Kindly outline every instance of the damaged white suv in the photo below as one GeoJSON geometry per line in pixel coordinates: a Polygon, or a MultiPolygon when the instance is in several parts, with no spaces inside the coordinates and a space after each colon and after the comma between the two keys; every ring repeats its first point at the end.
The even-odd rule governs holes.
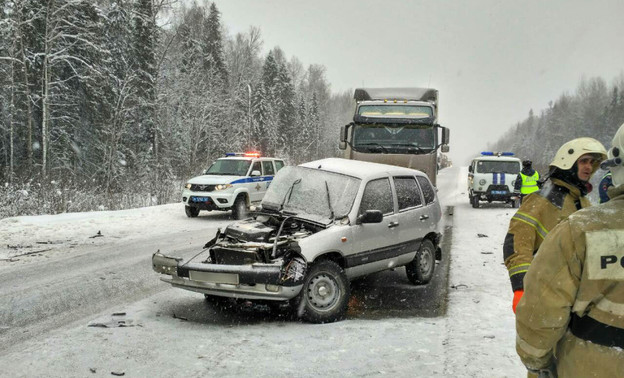
{"type": "Polygon", "coordinates": [[[208,300],[225,297],[269,301],[274,304],[289,302],[293,310],[305,320],[316,323],[337,321],[345,316],[350,295],[350,279],[405,265],[408,280],[415,284],[426,284],[432,279],[437,259],[441,258],[439,225],[441,218],[441,210],[435,190],[426,175],[419,171],[400,167],[359,161],[331,158],[284,168],[276,175],[262,202],[260,211],[251,218],[231,224],[205,245],[207,252],[196,259],[188,261],[155,253],[152,258],[153,270],[167,276],[160,279],[176,287],[203,293],[208,300]]]}

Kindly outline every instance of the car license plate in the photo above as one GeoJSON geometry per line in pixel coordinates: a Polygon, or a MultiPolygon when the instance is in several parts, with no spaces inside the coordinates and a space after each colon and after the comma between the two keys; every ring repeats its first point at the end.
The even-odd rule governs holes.
{"type": "Polygon", "coordinates": [[[239,278],[238,274],[230,273],[206,272],[198,271],[194,271],[190,270],[189,273],[189,277],[191,280],[198,281],[213,283],[232,284],[239,284],[239,278]]]}
{"type": "Polygon", "coordinates": [[[507,191],[498,191],[494,190],[493,192],[492,190],[492,194],[498,195],[502,195],[507,194],[507,191]]]}
{"type": "Polygon", "coordinates": [[[193,202],[200,203],[207,202],[211,202],[211,201],[210,197],[203,197],[191,196],[191,201],[193,202]]]}

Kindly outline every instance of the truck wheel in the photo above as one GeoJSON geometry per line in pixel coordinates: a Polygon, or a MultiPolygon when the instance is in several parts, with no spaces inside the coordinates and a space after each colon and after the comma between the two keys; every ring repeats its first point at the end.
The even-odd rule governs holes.
{"type": "Polygon", "coordinates": [[[200,211],[198,207],[185,206],[185,210],[187,217],[197,217],[200,211]]]}
{"type": "Polygon", "coordinates": [[[235,220],[239,220],[245,218],[247,215],[247,208],[246,201],[244,197],[245,196],[241,196],[237,197],[232,208],[232,215],[235,220]]]}
{"type": "Polygon", "coordinates": [[[311,323],[328,323],[343,319],[346,313],[350,296],[350,284],[342,268],[335,262],[329,260],[325,260],[313,264],[308,271],[304,280],[302,289],[298,296],[293,300],[292,305],[297,312],[297,316],[311,323]]]}
{"type": "Polygon", "coordinates": [[[413,284],[416,285],[426,284],[432,280],[435,268],[435,249],[433,243],[428,239],[424,239],[414,259],[405,267],[408,280],[413,284]]]}
{"type": "Polygon", "coordinates": [[[471,204],[473,208],[478,208],[479,206],[479,198],[477,196],[473,196],[471,199],[471,204]]]}

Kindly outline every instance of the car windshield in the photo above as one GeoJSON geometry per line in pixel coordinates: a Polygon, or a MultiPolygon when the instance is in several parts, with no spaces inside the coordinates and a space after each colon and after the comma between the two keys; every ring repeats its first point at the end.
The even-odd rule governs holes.
{"type": "Polygon", "coordinates": [[[249,167],[251,163],[251,160],[218,159],[205,172],[206,175],[225,175],[244,176],[247,174],[249,167]]]}
{"type": "Polygon", "coordinates": [[[434,127],[414,127],[396,126],[372,125],[355,125],[354,130],[353,147],[357,149],[371,149],[380,148],[391,149],[393,153],[428,153],[435,149],[434,127]]]}
{"type": "Polygon", "coordinates": [[[314,218],[341,218],[348,214],[351,209],[360,185],[361,180],[350,176],[314,169],[295,166],[289,166],[281,169],[276,175],[262,201],[263,208],[295,213],[300,216],[310,215],[314,218]]]}
{"type": "Polygon", "coordinates": [[[518,162],[510,161],[478,161],[476,167],[476,171],[479,173],[503,173],[518,174],[520,171],[520,165],[518,162]]]}

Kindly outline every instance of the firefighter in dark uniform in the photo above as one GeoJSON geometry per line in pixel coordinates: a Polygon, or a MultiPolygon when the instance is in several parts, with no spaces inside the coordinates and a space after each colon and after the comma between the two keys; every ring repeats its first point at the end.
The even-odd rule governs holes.
{"type": "Polygon", "coordinates": [[[524,159],[522,162],[523,169],[519,172],[515,181],[514,188],[516,191],[520,193],[520,197],[521,203],[525,196],[538,190],[539,190],[539,173],[532,168],[532,161],[524,159]]]}
{"type": "Polygon", "coordinates": [[[624,215],[624,124],[614,136],[608,158],[601,167],[611,169],[614,187],[610,189],[610,202],[576,212],[553,229],[545,239],[538,251],[525,278],[525,293],[517,308],[516,319],[516,349],[522,361],[528,369],[542,377],[624,377],[624,215]]]}
{"type": "Polygon", "coordinates": [[[510,221],[509,229],[504,241],[503,250],[504,262],[508,270],[511,284],[514,295],[512,305],[514,310],[523,293],[523,279],[530,265],[534,255],[546,235],[561,221],[577,210],[590,206],[590,202],[585,195],[591,191],[589,180],[599,167],[600,162],[606,158],[606,150],[600,142],[592,138],[585,137],[572,140],[566,143],[559,149],[550,165],[549,176],[541,189],[526,197],[521,206],[510,221]]]}

